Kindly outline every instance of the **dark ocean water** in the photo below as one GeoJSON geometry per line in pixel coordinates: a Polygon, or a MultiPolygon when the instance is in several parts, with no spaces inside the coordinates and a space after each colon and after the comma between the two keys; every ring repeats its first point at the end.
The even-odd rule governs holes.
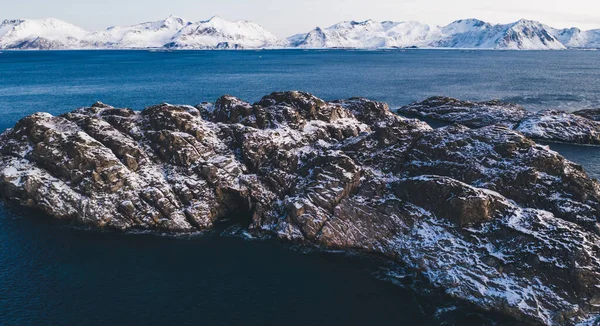
{"type": "MultiPolygon", "coordinates": [[[[315,251],[280,243],[275,240],[253,240],[221,230],[193,237],[177,238],[153,235],[119,234],[84,230],[53,221],[37,213],[19,207],[0,205],[0,325],[37,325],[50,324],[73,325],[189,324],[200,325],[367,325],[512,324],[501,316],[485,314],[433,291],[415,293],[410,287],[426,287],[402,268],[374,257],[315,251]]],[[[325,99],[364,96],[398,106],[433,95],[445,95],[474,100],[501,99],[520,103],[532,110],[555,108],[570,110],[600,106],[600,52],[568,51],[551,52],[431,51],[420,50],[401,52],[333,51],[255,51],[241,52],[211,51],[160,53],[137,51],[0,52],[0,129],[8,128],[25,115],[39,111],[60,114],[98,100],[114,105],[139,109],[160,102],[194,104],[201,101],[212,101],[227,92],[252,102],[272,91],[294,89],[309,91],[325,99]]],[[[551,144],[552,148],[585,167],[592,176],[600,177],[600,148],[551,144]]]]}
{"type": "Polygon", "coordinates": [[[220,95],[229,94],[254,102],[272,91],[303,90],[328,100],[360,96],[387,102],[392,106],[399,106],[435,95],[442,95],[471,100],[501,99],[522,104],[531,109],[559,108],[570,110],[600,106],[600,51],[544,51],[532,52],[498,51],[422,50],[401,52],[397,51],[197,51],[165,52],[130,51],[0,52],[0,110],[2,117],[0,128],[9,127],[23,115],[42,110],[54,113],[69,111],[99,100],[115,106],[124,106],[138,109],[163,102],[192,105],[202,101],[215,101],[220,95]]]}

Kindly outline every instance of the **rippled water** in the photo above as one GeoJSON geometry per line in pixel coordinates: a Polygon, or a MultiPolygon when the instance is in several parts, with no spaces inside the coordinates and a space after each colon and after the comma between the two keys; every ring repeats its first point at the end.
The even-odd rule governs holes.
{"type": "MultiPolygon", "coordinates": [[[[417,294],[410,287],[423,288],[423,284],[399,267],[374,257],[314,251],[281,243],[275,240],[250,240],[227,231],[182,238],[97,232],[72,227],[19,207],[0,205],[0,325],[79,324],[182,324],[223,325],[236,324],[259,325],[304,325],[323,324],[374,325],[507,324],[512,322],[496,315],[485,314],[433,291],[417,294]]],[[[117,106],[127,106],[136,109],[163,101],[192,104],[202,101],[212,101],[226,92],[253,102],[271,91],[293,89],[306,90],[326,99],[366,96],[398,106],[433,95],[445,95],[474,100],[498,98],[523,104],[531,110],[559,107],[570,110],[600,106],[600,52],[562,51],[558,52],[430,51],[419,50],[402,52],[334,51],[251,51],[247,52],[201,51],[158,53],[140,51],[0,52],[0,128],[5,130],[26,114],[43,111],[59,114],[98,100],[117,106]]],[[[595,178],[600,176],[600,148],[551,144],[552,149],[583,165],[595,178]]]]}
{"type": "Polygon", "coordinates": [[[138,109],[162,102],[193,104],[202,101],[212,101],[226,93],[252,102],[273,91],[297,89],[307,91],[328,100],[360,96],[388,102],[391,106],[399,106],[434,95],[444,95],[473,100],[502,99],[522,104],[530,109],[561,108],[570,110],[600,106],[600,51],[543,51],[539,52],[497,51],[420,50],[414,51],[287,51],[204,51],[158,52],[136,51],[0,52],[0,110],[3,114],[0,129],[8,127],[25,114],[41,110],[53,113],[61,113],[99,100],[117,106],[126,106],[138,109]]]}

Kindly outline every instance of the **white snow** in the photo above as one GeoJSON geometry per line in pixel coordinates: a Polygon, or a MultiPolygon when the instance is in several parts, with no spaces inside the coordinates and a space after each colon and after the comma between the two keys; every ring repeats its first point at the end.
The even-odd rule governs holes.
{"type": "Polygon", "coordinates": [[[277,38],[263,27],[255,23],[248,21],[239,21],[231,22],[217,16],[207,20],[189,24],[181,29],[173,36],[173,40],[169,47],[184,48],[215,48],[219,47],[236,48],[260,48],[274,45],[278,42],[277,38]]]}
{"type": "Polygon", "coordinates": [[[583,48],[596,49],[600,48],[600,29],[591,30],[587,31],[583,31],[577,28],[560,29],[560,30],[552,28],[548,30],[562,43],[566,46],[570,48],[583,48]]]}
{"type": "Polygon", "coordinates": [[[37,20],[5,20],[0,26],[0,48],[8,48],[24,42],[30,42],[39,39],[45,39],[54,42],[60,42],[62,47],[68,47],[79,48],[79,41],[83,39],[88,33],[84,29],[57,19],[48,18],[37,20]]]}
{"type": "Polygon", "coordinates": [[[8,49],[13,48],[41,48],[37,45],[24,45],[23,43],[42,39],[54,42],[47,48],[58,49],[141,48],[155,48],[170,47],[192,49],[234,48],[258,48],[276,45],[278,41],[276,37],[261,26],[253,22],[243,21],[231,22],[219,17],[214,17],[207,21],[191,22],[177,16],[170,16],[164,20],[128,26],[113,26],[103,31],[91,32],[65,22],[55,19],[27,20],[5,20],[0,26],[0,48],[8,49]]]}
{"type": "Polygon", "coordinates": [[[316,28],[307,33],[303,33],[281,40],[260,25],[249,21],[229,21],[217,16],[205,21],[193,22],[173,15],[163,20],[127,26],[114,26],[102,31],[91,32],[63,21],[51,18],[34,20],[30,19],[4,20],[0,25],[0,49],[48,49],[163,48],[186,49],[225,49],[292,48],[349,48],[364,49],[418,47],[427,48],[457,48],[531,50],[556,50],[568,48],[600,48],[600,30],[582,31],[576,28],[556,29],[538,22],[529,20],[520,20],[514,23],[493,25],[477,19],[458,20],[446,26],[434,26],[412,21],[402,22],[368,20],[364,21],[345,21],[326,28],[316,28]]]}
{"type": "Polygon", "coordinates": [[[143,23],[129,26],[116,26],[108,28],[106,31],[92,33],[89,37],[92,44],[114,44],[115,47],[126,48],[156,48],[161,47],[170,42],[175,34],[184,27],[192,23],[182,18],[174,16],[170,16],[164,20],[160,21],[143,23]]]}
{"type": "Polygon", "coordinates": [[[306,34],[299,34],[288,38],[288,45],[292,47],[311,48],[380,48],[417,47],[469,48],[492,49],[557,50],[567,48],[548,31],[549,27],[535,21],[523,20],[510,24],[502,25],[494,25],[474,19],[456,21],[444,27],[428,25],[416,22],[378,22],[371,20],[360,22],[353,21],[340,23],[325,29],[317,28],[306,34]]]}
{"type": "Polygon", "coordinates": [[[440,34],[439,28],[430,26],[416,22],[378,22],[371,20],[361,22],[351,21],[339,23],[328,28],[324,29],[317,28],[306,34],[295,35],[288,39],[288,45],[292,47],[311,48],[382,48],[405,47],[416,45],[427,46],[427,40],[437,36],[440,34]]]}

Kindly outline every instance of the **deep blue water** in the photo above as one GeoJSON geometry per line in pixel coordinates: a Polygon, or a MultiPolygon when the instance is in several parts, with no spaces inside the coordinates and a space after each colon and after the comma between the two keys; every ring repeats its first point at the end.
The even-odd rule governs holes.
{"type": "MultiPolygon", "coordinates": [[[[416,293],[409,287],[424,287],[409,274],[392,282],[386,276],[391,271],[404,276],[403,268],[372,257],[315,251],[283,244],[275,240],[250,240],[221,231],[186,238],[94,232],[58,223],[32,211],[17,207],[0,205],[0,325],[81,324],[104,325],[108,324],[297,325],[343,324],[350,325],[511,324],[500,316],[486,314],[434,292],[416,293]]],[[[138,109],[161,102],[194,104],[201,101],[212,101],[227,92],[252,102],[273,91],[295,89],[311,92],[325,99],[364,96],[398,106],[433,95],[444,95],[473,100],[501,99],[520,103],[532,110],[559,108],[570,110],[600,106],[600,52],[584,51],[528,52],[418,50],[402,52],[334,51],[199,51],[164,53],[137,51],[0,52],[0,129],[8,128],[25,115],[39,111],[60,114],[98,100],[114,105],[138,109]]],[[[600,177],[600,148],[551,144],[552,148],[582,165],[595,177],[600,177]]]]}
{"type": "Polygon", "coordinates": [[[435,294],[420,295],[411,290],[415,285],[411,278],[396,278],[397,285],[387,280],[389,272],[403,273],[401,268],[374,257],[317,251],[291,245],[274,240],[249,240],[226,231],[181,238],[154,235],[124,234],[84,230],[58,223],[29,210],[0,205],[0,325],[134,325],[350,325],[428,325],[472,323],[486,325],[495,323],[511,325],[512,321],[496,315],[487,314],[435,294]]]}
{"type": "Polygon", "coordinates": [[[137,109],[162,102],[182,104],[195,104],[202,101],[213,101],[223,94],[230,94],[249,101],[255,101],[273,91],[290,90],[303,90],[328,100],[364,96],[398,106],[435,95],[443,95],[472,100],[502,99],[522,104],[531,109],[560,108],[568,110],[600,106],[600,51],[543,51],[539,52],[434,50],[390,51],[200,51],[162,52],[130,51],[0,52],[0,110],[2,114],[1,129],[8,127],[25,114],[43,110],[52,113],[65,112],[100,100],[115,106],[125,106],[137,109]]]}

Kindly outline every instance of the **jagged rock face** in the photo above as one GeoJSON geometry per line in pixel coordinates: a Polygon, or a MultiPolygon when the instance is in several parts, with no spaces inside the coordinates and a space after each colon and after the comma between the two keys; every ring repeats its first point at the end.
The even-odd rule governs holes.
{"type": "Polygon", "coordinates": [[[213,105],[206,102],[195,107],[160,104],[139,112],[114,108],[101,103],[56,117],[41,112],[23,119],[0,137],[0,191],[5,199],[39,209],[55,217],[100,228],[157,230],[163,232],[189,232],[208,229],[229,213],[250,215],[248,231],[330,248],[353,249],[386,255],[420,271],[432,284],[461,299],[468,300],[485,309],[501,311],[525,321],[552,324],[571,324],[600,315],[600,264],[600,186],[573,163],[505,126],[491,126],[475,129],[455,125],[434,130],[425,123],[393,114],[386,105],[361,98],[326,102],[305,92],[272,93],[253,105],[228,95],[221,98],[213,105]]]}
{"type": "Polygon", "coordinates": [[[473,128],[479,128],[496,124],[510,127],[533,139],[577,144],[600,145],[600,123],[594,120],[598,119],[597,110],[586,110],[570,113],[554,110],[548,110],[535,113],[527,111],[518,105],[497,101],[479,102],[461,101],[456,99],[444,97],[433,97],[421,102],[413,103],[398,109],[398,113],[413,116],[425,117],[442,121],[461,124],[473,128]]]}

